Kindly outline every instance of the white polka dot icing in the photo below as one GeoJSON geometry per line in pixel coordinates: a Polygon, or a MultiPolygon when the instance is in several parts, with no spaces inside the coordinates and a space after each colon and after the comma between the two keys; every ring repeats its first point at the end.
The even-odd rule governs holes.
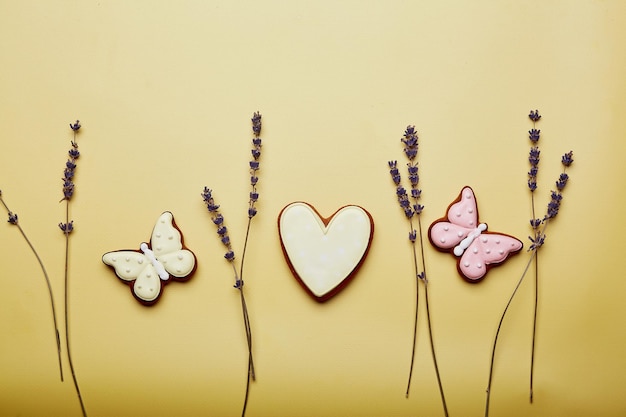
{"type": "Polygon", "coordinates": [[[522,248],[522,242],[509,235],[487,231],[487,224],[479,222],[477,203],[473,190],[469,187],[464,187],[456,200],[451,203],[447,210],[446,215],[432,223],[428,232],[429,240],[438,250],[450,253],[457,259],[457,268],[462,277],[469,282],[478,282],[483,279],[491,267],[502,263],[510,256],[519,252],[522,248]]]}
{"type": "Polygon", "coordinates": [[[125,250],[110,252],[103,255],[103,262],[108,266],[112,267],[118,277],[130,286],[133,296],[144,305],[152,305],[158,300],[162,292],[162,286],[172,279],[178,281],[187,281],[196,269],[196,259],[194,253],[183,247],[183,241],[182,236],[174,221],[173,216],[170,212],[165,212],[159,218],[154,227],[150,245],[142,243],[139,251],[133,250],[125,250]]]}
{"type": "Polygon", "coordinates": [[[373,235],[374,228],[372,216],[361,207],[353,205],[342,207],[329,218],[322,218],[312,205],[302,202],[295,202],[285,207],[279,215],[278,226],[281,245],[288,264],[294,275],[309,295],[319,302],[326,301],[340,291],[352,278],[367,255],[373,235]]]}

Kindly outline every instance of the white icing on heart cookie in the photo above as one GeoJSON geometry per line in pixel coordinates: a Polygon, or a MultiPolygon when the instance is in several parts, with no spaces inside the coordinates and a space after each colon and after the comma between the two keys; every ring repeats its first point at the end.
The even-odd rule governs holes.
{"type": "Polygon", "coordinates": [[[162,284],[167,283],[171,277],[178,281],[186,281],[195,270],[196,260],[194,253],[183,247],[182,235],[175,224],[172,213],[166,212],[159,217],[154,227],[151,239],[151,249],[146,242],[140,244],[140,251],[130,250],[115,251],[104,254],[102,259],[105,264],[111,266],[119,278],[129,284],[136,299],[143,304],[150,305],[156,302],[160,296],[162,284]]]}
{"type": "Polygon", "coordinates": [[[303,202],[295,202],[285,207],[279,215],[278,224],[281,245],[287,261],[294,275],[312,297],[320,302],[326,301],[342,289],[350,280],[367,255],[374,232],[374,224],[371,215],[361,207],[352,205],[344,206],[329,218],[322,218],[312,206],[303,202]]]}

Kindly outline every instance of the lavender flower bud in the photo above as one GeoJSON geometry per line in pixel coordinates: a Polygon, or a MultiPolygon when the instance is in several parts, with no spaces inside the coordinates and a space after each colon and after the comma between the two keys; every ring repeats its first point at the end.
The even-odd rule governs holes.
{"type": "Polygon", "coordinates": [[[250,192],[250,200],[251,202],[255,202],[257,201],[259,197],[259,193],[255,191],[251,191],[253,192],[250,192]]]}
{"type": "Polygon", "coordinates": [[[73,124],[71,122],[69,125],[72,130],[76,132],[77,131],[78,131],[81,127],[79,120],[75,120],[77,121],[73,124]]]}
{"type": "Polygon", "coordinates": [[[59,223],[59,225],[60,229],[65,233],[63,234],[69,235],[74,229],[73,225],[73,221],[68,222],[70,223],[59,223]]]}
{"type": "Polygon", "coordinates": [[[405,153],[405,154],[409,160],[414,160],[417,155],[417,150],[412,148],[406,147],[404,151],[405,153]]]}
{"type": "Polygon", "coordinates": [[[390,169],[389,171],[393,181],[396,186],[400,184],[401,178],[398,168],[397,167],[397,161],[390,161],[389,160],[388,165],[390,169]]]}
{"type": "Polygon", "coordinates": [[[212,220],[214,224],[219,226],[223,224],[224,220],[223,216],[221,214],[217,214],[212,220]]]}
{"type": "Polygon", "coordinates": [[[562,191],[565,187],[569,178],[568,174],[564,173],[560,174],[559,178],[556,182],[556,186],[558,190],[558,191],[562,191]]]}
{"type": "Polygon", "coordinates": [[[533,147],[530,149],[529,156],[529,161],[531,165],[536,166],[539,164],[540,156],[540,151],[537,147],[533,147]]]}
{"type": "Polygon", "coordinates": [[[74,170],[67,169],[65,170],[64,171],[64,179],[69,180],[73,178],[74,174],[74,170]]]}
{"type": "Polygon", "coordinates": [[[227,226],[219,226],[217,230],[218,235],[222,236],[226,235],[228,231],[226,227],[227,226]]]}
{"type": "Polygon", "coordinates": [[[258,111],[253,114],[253,118],[251,119],[252,123],[252,128],[255,135],[255,136],[259,136],[262,126],[261,118],[262,120],[262,116],[258,111]]]}
{"type": "Polygon", "coordinates": [[[539,115],[539,111],[537,110],[533,111],[532,109],[529,114],[529,118],[534,122],[537,122],[541,117],[541,115],[539,115]]]}
{"type": "Polygon", "coordinates": [[[63,186],[63,190],[64,198],[61,200],[70,200],[73,195],[74,191],[74,185],[72,181],[68,179],[65,179],[64,182],[63,186]]]}
{"type": "Polygon", "coordinates": [[[249,164],[251,169],[254,171],[258,170],[259,168],[260,163],[257,161],[250,161],[249,164]]]}
{"type": "Polygon", "coordinates": [[[562,163],[565,167],[569,167],[573,162],[574,161],[572,157],[573,157],[573,151],[570,151],[562,156],[562,163]]]}
{"type": "MultiPolygon", "coordinates": [[[[224,235],[221,239],[221,241],[225,246],[229,247],[230,245],[230,239],[228,235],[224,235]]],[[[219,232],[218,233],[219,235],[219,232]]]]}
{"type": "Polygon", "coordinates": [[[257,211],[254,207],[250,207],[248,210],[248,217],[250,218],[254,217],[257,213],[257,211]]]}
{"type": "Polygon", "coordinates": [[[545,235],[543,234],[539,234],[533,240],[533,238],[529,236],[529,239],[532,243],[528,250],[531,251],[536,250],[544,244],[545,239],[545,235]]]}
{"type": "Polygon", "coordinates": [[[408,167],[409,179],[412,188],[414,188],[418,185],[419,181],[418,168],[417,163],[414,164],[408,163],[407,166],[408,167]]]}
{"type": "Polygon", "coordinates": [[[544,219],[545,220],[553,218],[557,216],[560,206],[562,198],[562,196],[559,192],[552,191],[551,194],[551,200],[548,204],[547,213],[544,219]]]}
{"type": "Polygon", "coordinates": [[[535,191],[537,187],[536,177],[537,177],[540,152],[537,146],[535,146],[530,149],[529,156],[529,161],[531,165],[531,169],[528,173],[529,176],[528,185],[531,192],[535,191]]]}
{"type": "Polygon", "coordinates": [[[18,215],[13,213],[9,211],[8,214],[8,222],[13,225],[17,225],[18,223],[18,215]]]}
{"type": "Polygon", "coordinates": [[[409,239],[411,242],[415,242],[417,237],[417,231],[415,229],[410,232],[409,233],[409,239]]]}
{"type": "Polygon", "coordinates": [[[207,202],[212,199],[212,190],[205,186],[203,191],[201,194],[203,201],[207,202]]]}
{"type": "Polygon", "coordinates": [[[532,142],[537,143],[540,138],[540,130],[534,129],[534,128],[529,131],[529,138],[532,142]]]}
{"type": "Polygon", "coordinates": [[[404,136],[401,140],[405,146],[404,150],[405,154],[410,161],[414,160],[417,155],[418,151],[418,136],[415,130],[414,126],[408,126],[405,131],[404,136]]]}
{"type": "Polygon", "coordinates": [[[232,262],[234,260],[235,256],[234,252],[231,250],[224,255],[224,256],[227,260],[232,262]]]}

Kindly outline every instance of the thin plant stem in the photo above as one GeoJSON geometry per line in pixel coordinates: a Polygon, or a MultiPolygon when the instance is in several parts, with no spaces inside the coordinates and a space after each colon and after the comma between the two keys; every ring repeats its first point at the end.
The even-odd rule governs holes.
{"type": "MultiPolygon", "coordinates": [[[[533,390],[534,368],[535,345],[537,321],[538,301],[538,254],[536,250],[535,253],[534,283],[534,303],[533,324],[531,348],[530,380],[529,398],[531,404],[533,401],[533,390]]],[[[536,218],[535,209],[534,191],[531,191],[531,198],[532,218],[534,223],[536,218]]],[[[541,238],[535,225],[533,225],[536,240],[541,238]]],[[[536,122],[533,122],[533,128],[535,128],[536,122]]]]}
{"type": "MultiPolygon", "coordinates": [[[[238,288],[240,295],[241,304],[248,349],[248,365],[246,387],[244,398],[244,402],[242,410],[242,417],[244,416],[247,408],[251,381],[256,380],[252,351],[252,335],[247,305],[243,291],[243,283],[238,288]]],[[[233,262],[233,268],[235,275],[236,281],[240,281],[243,282],[243,269],[251,222],[251,217],[248,220],[240,268],[239,275],[233,262]]]]}
{"type": "MultiPolygon", "coordinates": [[[[65,231],[66,242],[65,247],[65,267],[64,271],[65,293],[65,328],[66,350],[71,373],[73,381],[80,405],[83,417],[88,417],[86,412],[73,364],[70,345],[69,322],[69,232],[65,231]]],[[[69,224],[69,200],[66,200],[66,224],[69,224]]]]}
{"type": "Polygon", "coordinates": [[[534,369],[535,347],[537,328],[537,322],[538,300],[538,254],[535,250],[535,276],[534,285],[535,289],[534,294],[534,310],[533,319],[532,342],[531,352],[530,375],[530,391],[529,398],[531,404],[533,401],[533,391],[534,369]]]}
{"type": "MultiPolygon", "coordinates": [[[[61,381],[64,381],[61,353],[61,348],[60,333],[58,329],[58,325],[56,311],[51,283],[43,262],[29,239],[20,225],[17,223],[15,224],[23,237],[31,249],[39,264],[43,273],[47,285],[50,301],[52,313],[55,336],[57,347],[57,352],[60,376],[61,381]]],[[[0,200],[8,212],[11,213],[10,210],[0,195],[0,200]]]]}
{"type": "Polygon", "coordinates": [[[252,337],[250,327],[249,319],[246,302],[244,296],[243,291],[240,287],[240,295],[242,304],[242,308],[244,319],[245,326],[248,345],[248,367],[246,387],[243,407],[242,410],[242,417],[245,416],[249,395],[251,381],[255,380],[254,366],[252,354],[252,337]]]}
{"type": "MultiPolygon", "coordinates": [[[[534,301],[533,324],[531,348],[530,380],[529,398],[531,404],[533,401],[533,390],[534,368],[535,345],[537,322],[538,300],[538,255],[536,250],[535,252],[534,284],[534,301]]],[[[536,218],[534,192],[534,188],[531,192],[532,221],[535,222],[536,218]]],[[[538,233],[537,226],[533,224],[533,228],[535,235],[535,240],[537,240],[541,237],[538,233]]],[[[533,119],[533,129],[536,129],[536,121],[533,119]]]]}
{"type": "Polygon", "coordinates": [[[430,315],[429,301],[428,292],[428,284],[427,280],[424,280],[424,287],[425,299],[426,311],[430,344],[433,360],[435,370],[439,389],[445,416],[448,417],[448,411],[441,379],[437,360],[434,345],[430,315]]]}
{"type": "MultiPolygon", "coordinates": [[[[249,371],[252,381],[256,380],[255,373],[252,351],[252,335],[248,312],[247,306],[243,292],[243,285],[240,289],[243,313],[249,352],[249,371]]],[[[244,241],[244,246],[242,252],[242,256],[240,268],[240,272],[239,276],[242,281],[243,279],[243,272],[245,256],[247,251],[247,247],[251,223],[252,217],[249,217],[248,220],[245,238],[244,241]]]]}
{"type": "Polygon", "coordinates": [[[495,356],[498,339],[502,325],[504,319],[509,307],[526,275],[532,262],[535,258],[537,253],[537,249],[533,250],[529,260],[509,299],[499,321],[492,348],[489,373],[488,384],[486,391],[486,396],[485,417],[488,417],[489,413],[490,401],[491,387],[492,385],[495,356]]]}
{"type": "Polygon", "coordinates": [[[439,389],[445,416],[448,417],[448,411],[438,365],[434,344],[429,304],[428,285],[428,279],[426,273],[426,269],[423,245],[423,235],[422,231],[421,218],[418,213],[418,225],[420,242],[422,267],[424,272],[423,276],[425,303],[426,308],[427,324],[430,342],[431,351],[438,384],[439,389]]]}
{"type": "Polygon", "coordinates": [[[251,226],[251,222],[252,218],[250,216],[248,219],[245,237],[244,242],[244,246],[243,246],[241,262],[239,275],[240,279],[243,279],[243,272],[245,256],[248,242],[250,228],[251,226]]]}
{"type": "MultiPolygon", "coordinates": [[[[419,293],[419,278],[416,248],[415,242],[412,242],[413,250],[413,257],[415,273],[415,310],[413,332],[413,336],[411,356],[410,366],[408,379],[406,392],[404,397],[408,398],[411,384],[415,358],[417,337],[418,319],[419,293]]],[[[411,221],[410,223],[412,229],[413,229],[411,221]]]]}

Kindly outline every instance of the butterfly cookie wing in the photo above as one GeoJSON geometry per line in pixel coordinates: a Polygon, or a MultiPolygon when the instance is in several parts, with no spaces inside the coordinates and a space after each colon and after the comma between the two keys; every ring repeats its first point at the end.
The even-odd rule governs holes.
{"type": "Polygon", "coordinates": [[[478,225],[478,212],[476,199],[472,189],[466,186],[462,190],[459,196],[449,207],[447,213],[447,218],[449,222],[463,228],[470,229],[475,229],[478,225]]]}
{"type": "Polygon", "coordinates": [[[182,249],[174,252],[163,254],[156,258],[161,262],[168,273],[179,280],[183,280],[191,274],[195,268],[196,259],[194,254],[190,251],[186,249],[182,249]]]}
{"type": "Polygon", "coordinates": [[[159,296],[161,292],[161,280],[157,271],[152,264],[148,264],[140,273],[136,280],[131,285],[133,293],[140,301],[148,304],[154,302],[159,296]]]}
{"type": "Polygon", "coordinates": [[[144,254],[140,252],[129,250],[122,250],[120,251],[115,251],[104,254],[102,259],[105,264],[113,268],[117,276],[124,281],[131,281],[137,279],[140,274],[150,262],[144,254]]]}
{"type": "Polygon", "coordinates": [[[172,213],[168,212],[164,212],[157,221],[153,230],[151,241],[151,247],[158,261],[162,263],[167,272],[180,280],[191,274],[195,270],[196,260],[195,255],[189,249],[183,249],[182,235],[175,224],[172,213]]]}
{"type": "Polygon", "coordinates": [[[151,248],[157,258],[163,254],[171,253],[182,249],[182,235],[176,227],[174,221],[172,213],[168,212],[164,212],[158,219],[153,230],[151,240],[151,248]]]}
{"type": "Polygon", "coordinates": [[[441,221],[433,224],[429,230],[429,238],[432,244],[438,248],[447,251],[458,245],[468,234],[472,230],[446,221],[441,221]]]}
{"type": "Polygon", "coordinates": [[[484,233],[477,237],[465,251],[459,260],[458,267],[460,273],[470,282],[477,282],[483,279],[490,267],[500,264],[506,260],[509,256],[517,253],[522,249],[523,245],[521,241],[511,236],[494,233],[484,233]]]}

